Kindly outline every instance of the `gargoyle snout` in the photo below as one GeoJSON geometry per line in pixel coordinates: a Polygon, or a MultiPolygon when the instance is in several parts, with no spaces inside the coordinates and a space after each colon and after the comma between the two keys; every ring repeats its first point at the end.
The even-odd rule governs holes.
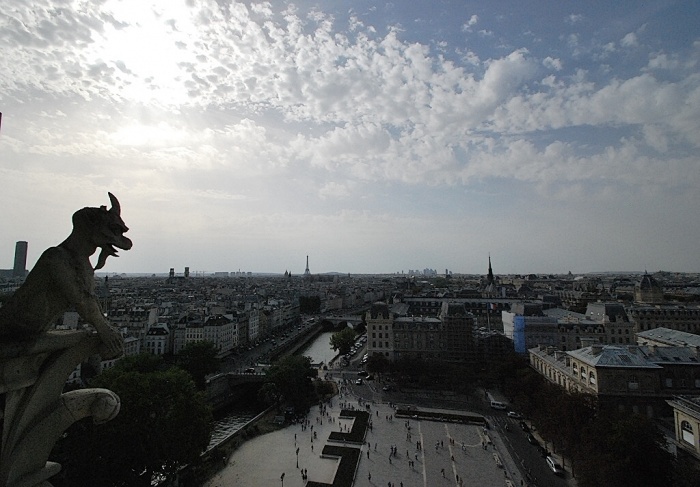
{"type": "Polygon", "coordinates": [[[131,240],[127,237],[126,237],[122,235],[112,244],[115,246],[123,250],[130,250],[133,244],[131,240]]]}

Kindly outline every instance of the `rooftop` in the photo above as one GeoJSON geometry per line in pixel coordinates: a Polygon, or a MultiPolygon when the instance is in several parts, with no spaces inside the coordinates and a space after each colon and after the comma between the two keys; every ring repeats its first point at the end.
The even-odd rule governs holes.
{"type": "Polygon", "coordinates": [[[647,358],[646,354],[641,351],[639,347],[625,347],[606,345],[595,345],[567,352],[569,356],[595,367],[622,367],[645,368],[662,368],[647,358]]]}
{"type": "Polygon", "coordinates": [[[688,346],[693,347],[700,346],[700,335],[693,334],[685,332],[662,327],[657,328],[637,333],[637,339],[639,344],[644,344],[644,340],[648,340],[664,344],[670,346],[688,346]]]}

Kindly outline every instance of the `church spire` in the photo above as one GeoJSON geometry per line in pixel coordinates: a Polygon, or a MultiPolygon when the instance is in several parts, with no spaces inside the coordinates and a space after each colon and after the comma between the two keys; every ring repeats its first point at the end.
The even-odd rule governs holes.
{"type": "Polygon", "coordinates": [[[490,255],[489,253],[488,259],[488,263],[489,261],[488,267],[487,284],[491,284],[494,283],[494,279],[491,262],[490,255]]]}

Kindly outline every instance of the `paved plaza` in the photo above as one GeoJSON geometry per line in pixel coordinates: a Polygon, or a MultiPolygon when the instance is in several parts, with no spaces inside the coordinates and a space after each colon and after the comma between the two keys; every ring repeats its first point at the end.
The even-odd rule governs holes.
{"type": "MultiPolygon", "coordinates": [[[[369,404],[373,428],[367,430],[354,486],[430,487],[439,486],[507,486],[506,480],[512,480],[512,485],[521,485],[521,476],[497,434],[478,425],[462,424],[392,417],[396,412],[388,403],[369,404]]],[[[367,405],[351,394],[335,396],[326,409],[326,414],[321,416],[319,406],[313,407],[307,416],[308,426],[304,428],[298,424],[248,440],[232,454],[225,467],[204,485],[208,487],[258,486],[302,487],[309,481],[332,483],[339,460],[320,458],[323,448],[328,442],[330,431],[349,431],[353,420],[339,418],[341,408],[366,409],[367,405]]]]}

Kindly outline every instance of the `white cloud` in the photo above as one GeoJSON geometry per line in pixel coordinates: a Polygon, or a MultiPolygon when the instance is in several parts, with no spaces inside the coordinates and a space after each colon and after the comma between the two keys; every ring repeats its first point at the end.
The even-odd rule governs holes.
{"type": "Polygon", "coordinates": [[[405,32],[394,26],[412,24],[381,22],[378,10],[348,14],[319,7],[309,10],[289,3],[282,12],[272,3],[211,2],[130,4],[108,0],[102,6],[84,1],[79,9],[31,8],[18,1],[11,4],[17,14],[0,16],[0,39],[6,47],[0,60],[0,97],[5,115],[0,152],[3,162],[4,204],[29,198],[28,185],[64,200],[61,211],[104,199],[105,189],[113,190],[132,202],[137,227],[185,235],[187,229],[168,229],[172,222],[151,222],[174,209],[223,248],[234,227],[252,238],[308,220],[310,232],[352,234],[343,224],[387,226],[364,235],[366,241],[378,241],[408,223],[428,232],[438,227],[433,216],[405,218],[394,208],[412,204],[414,192],[445,203],[441,211],[458,212],[473,195],[487,185],[496,199],[516,199],[526,192],[546,207],[548,198],[585,204],[592,194],[618,207],[636,191],[668,191],[674,201],[692,198],[686,188],[698,186],[697,156],[700,128],[700,79],[696,72],[699,48],[688,45],[683,50],[657,40],[653,53],[640,42],[640,28],[614,43],[585,28],[590,12],[567,18],[580,32],[555,33],[560,45],[542,47],[543,32],[535,28],[520,38],[498,30],[485,37],[463,36],[484,21],[475,15],[442,39],[420,39],[419,29],[430,29],[430,22],[405,32]],[[619,48],[636,48],[636,56],[619,48]]]}
{"type": "Polygon", "coordinates": [[[320,188],[318,192],[320,199],[326,199],[330,198],[339,199],[346,198],[352,195],[355,184],[350,181],[340,183],[333,181],[329,181],[320,188]]]}
{"type": "Polygon", "coordinates": [[[621,39],[620,43],[622,46],[627,48],[634,47],[638,46],[638,41],[636,33],[632,32],[627,34],[621,39]]]}
{"type": "Polygon", "coordinates": [[[472,27],[477,24],[479,20],[478,16],[475,14],[471,16],[469,20],[462,25],[462,31],[466,32],[470,32],[472,31],[472,27]]]}
{"type": "Polygon", "coordinates": [[[677,56],[669,56],[668,54],[661,52],[655,52],[650,54],[648,63],[647,68],[650,70],[676,70],[683,67],[682,63],[680,61],[677,56]]]}
{"type": "Polygon", "coordinates": [[[543,64],[546,68],[551,69],[556,71],[560,71],[562,68],[562,63],[560,59],[553,58],[548,56],[543,60],[543,64]]]}
{"type": "Polygon", "coordinates": [[[575,24],[583,21],[585,17],[581,14],[570,14],[565,19],[567,23],[571,24],[575,24]]]}

